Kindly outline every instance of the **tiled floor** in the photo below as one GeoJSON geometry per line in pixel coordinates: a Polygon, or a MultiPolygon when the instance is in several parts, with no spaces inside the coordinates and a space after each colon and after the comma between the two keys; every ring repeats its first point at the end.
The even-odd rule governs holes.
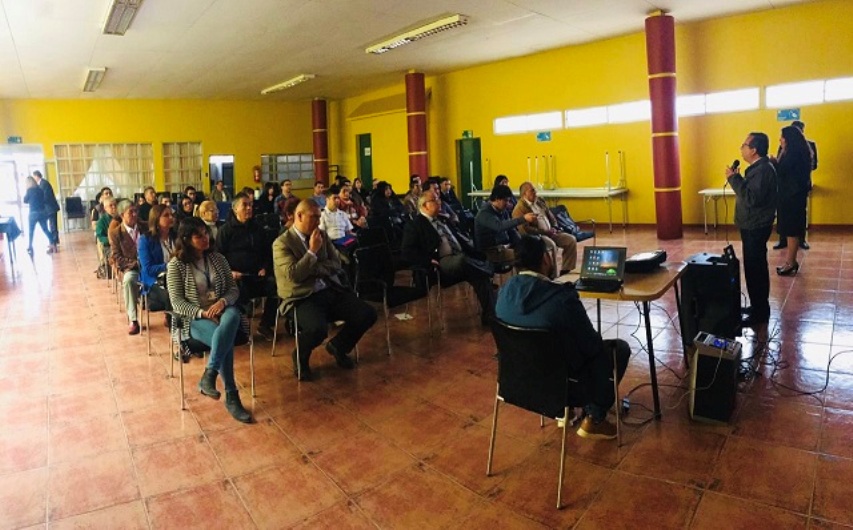
{"type": "MultiPolygon", "coordinates": [[[[800,276],[771,279],[774,345],[758,379],[742,386],[734,421],[724,426],[694,423],[688,419],[674,298],[670,293],[654,305],[652,312],[664,411],[662,421],[647,422],[651,397],[647,385],[632,392],[623,446],[570,436],[563,510],[554,509],[560,436],[553,422],[540,429],[537,417],[510,407],[502,408],[493,477],[485,475],[496,371],[493,339],[479,324],[473,297],[459,285],[445,294],[445,332],[428,328],[425,303],[411,305],[412,320],[391,322],[393,355],[387,357],[381,320],[361,343],[361,365],[352,372],[340,371],[322,349],[312,356],[319,380],[297,385],[290,371],[291,339],[286,336],[271,359],[268,342],[256,343],[257,398],[250,396],[248,348],[238,348],[236,364],[244,402],[252,408],[259,423],[245,426],[229,418],[223,405],[194,391],[203,363],[196,359],[186,366],[189,411],[179,411],[179,380],[169,377],[168,339],[161,314],[152,319],[153,357],[146,356],[146,337],[127,337],[125,320],[105,282],[94,278],[95,252],[88,233],[68,234],[58,256],[17,254],[19,275],[13,279],[5,256],[0,273],[0,528],[281,528],[285,527],[372,528],[835,528],[853,524],[853,293],[853,238],[849,232],[820,230],[811,235],[812,250],[802,254],[800,276]]],[[[652,229],[635,227],[599,237],[599,243],[626,245],[631,252],[663,247],[674,261],[702,251],[719,253],[725,243],[724,231],[707,236],[690,227],[682,241],[658,242],[652,229]]],[[[604,336],[628,339],[636,353],[621,387],[623,394],[649,381],[641,321],[633,304],[604,304],[604,336]]],[[[771,251],[771,267],[781,263],[781,255],[771,251]]]]}

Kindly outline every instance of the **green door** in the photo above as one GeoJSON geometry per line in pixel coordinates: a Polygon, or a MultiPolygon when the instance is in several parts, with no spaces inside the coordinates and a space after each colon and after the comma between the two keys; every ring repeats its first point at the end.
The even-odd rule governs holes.
{"type": "Polygon", "coordinates": [[[365,188],[372,189],[373,174],[372,171],[372,159],[371,136],[368,132],[367,134],[363,134],[357,135],[357,140],[358,176],[360,177],[365,188]]]}
{"type": "Polygon", "coordinates": [[[456,140],[457,172],[460,186],[457,191],[457,195],[460,199],[465,207],[473,210],[472,205],[474,201],[468,194],[473,191],[479,191],[483,189],[482,178],[481,147],[479,138],[466,138],[456,140]]]}

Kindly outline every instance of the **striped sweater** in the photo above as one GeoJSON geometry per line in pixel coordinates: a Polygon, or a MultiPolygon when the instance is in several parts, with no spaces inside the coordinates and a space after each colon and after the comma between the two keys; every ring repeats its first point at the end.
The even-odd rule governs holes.
{"type": "MultiPolygon", "coordinates": [[[[190,322],[197,317],[201,308],[192,265],[172,257],[167,266],[167,288],[173,311],[182,317],[182,328],[180,332],[180,340],[187,340],[190,336],[190,322]]],[[[208,256],[210,265],[213,270],[213,288],[217,298],[224,298],[229,306],[236,304],[239,297],[239,290],[233,278],[227,261],[222,255],[212,251],[208,256]]],[[[241,319],[241,327],[248,337],[249,327],[248,319],[243,315],[241,319]]]]}

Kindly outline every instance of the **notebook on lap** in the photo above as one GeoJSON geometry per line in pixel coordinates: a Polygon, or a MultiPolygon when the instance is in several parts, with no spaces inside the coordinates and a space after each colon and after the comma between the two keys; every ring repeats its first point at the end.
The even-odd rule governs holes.
{"type": "Polygon", "coordinates": [[[619,290],[623,283],[626,258],[626,247],[602,247],[586,246],[584,250],[582,265],[579,279],[575,283],[575,288],[579,290],[601,292],[614,292],[619,290]]]}

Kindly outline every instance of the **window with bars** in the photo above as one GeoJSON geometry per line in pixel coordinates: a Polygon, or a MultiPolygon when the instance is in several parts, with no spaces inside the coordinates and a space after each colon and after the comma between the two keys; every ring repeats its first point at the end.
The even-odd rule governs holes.
{"type": "Polygon", "coordinates": [[[163,143],[163,151],[164,185],[166,191],[173,192],[182,192],[188,185],[202,191],[203,159],[202,146],[200,142],[174,142],[172,143],[163,143]]]}
{"type": "Polygon", "coordinates": [[[131,198],[145,187],[154,183],[153,147],[151,143],[129,143],[125,144],[56,144],[54,148],[60,197],[77,196],[86,201],[94,200],[96,194],[105,186],[110,187],[116,197],[131,198]]]}
{"type": "Polygon", "coordinates": [[[293,184],[293,189],[305,189],[312,188],[315,181],[313,162],[313,154],[309,153],[298,153],[296,154],[270,154],[261,156],[262,177],[265,182],[274,181],[279,183],[286,179],[290,179],[293,184]]]}

